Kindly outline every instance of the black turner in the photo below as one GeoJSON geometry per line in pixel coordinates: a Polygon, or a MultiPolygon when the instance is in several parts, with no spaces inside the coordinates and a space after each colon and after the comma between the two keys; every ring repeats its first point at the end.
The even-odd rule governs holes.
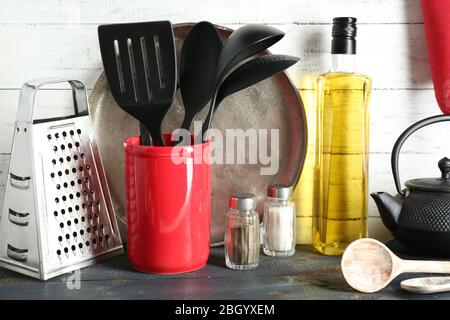
{"type": "Polygon", "coordinates": [[[161,125],[164,117],[173,101],[176,90],[176,55],[172,25],[169,21],[158,21],[152,22],[100,25],[98,31],[101,54],[105,71],[114,99],[121,108],[135,118],[140,121],[141,135],[141,144],[150,145],[149,135],[145,131],[149,131],[153,145],[161,146],[165,145],[161,132],[161,125]]]}

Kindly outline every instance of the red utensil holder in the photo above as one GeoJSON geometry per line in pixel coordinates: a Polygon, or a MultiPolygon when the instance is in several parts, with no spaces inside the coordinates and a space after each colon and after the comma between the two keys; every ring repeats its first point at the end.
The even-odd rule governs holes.
{"type": "MultiPolygon", "coordinates": [[[[189,272],[205,267],[209,254],[210,234],[210,142],[191,146],[176,147],[168,146],[141,146],[139,135],[127,139],[124,144],[125,156],[128,243],[128,258],[134,268],[140,271],[159,274],[169,274],[189,272]]],[[[170,144],[170,135],[165,135],[166,143],[170,144]]]]}

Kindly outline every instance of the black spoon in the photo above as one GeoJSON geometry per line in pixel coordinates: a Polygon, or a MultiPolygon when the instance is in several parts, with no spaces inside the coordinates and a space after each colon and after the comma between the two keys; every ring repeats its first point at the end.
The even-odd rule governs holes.
{"type": "MultiPolygon", "coordinates": [[[[206,130],[210,128],[216,97],[221,84],[230,70],[244,60],[256,54],[269,47],[280,40],[284,36],[283,32],[275,28],[269,26],[253,24],[249,24],[242,27],[233,32],[230,36],[222,49],[216,71],[215,88],[211,101],[208,113],[205,120],[206,126],[206,130]]],[[[202,139],[207,140],[203,136],[204,132],[202,132],[202,139]]]]}
{"type": "MultiPolygon", "coordinates": [[[[300,58],[292,56],[271,54],[257,57],[242,64],[230,73],[223,82],[217,94],[216,101],[214,106],[213,113],[217,110],[220,104],[227,96],[249,87],[286,69],[298,62],[300,58]]],[[[207,123],[205,122],[202,129],[206,133],[207,123]]]]}
{"type": "MultiPolygon", "coordinates": [[[[181,129],[189,130],[193,120],[211,98],[215,88],[215,84],[216,68],[223,45],[222,41],[218,32],[214,25],[207,21],[203,21],[194,25],[185,39],[181,50],[180,73],[180,89],[183,101],[185,112],[184,120],[181,125],[181,129]]],[[[180,144],[186,144],[185,138],[183,139],[180,144]]]]}

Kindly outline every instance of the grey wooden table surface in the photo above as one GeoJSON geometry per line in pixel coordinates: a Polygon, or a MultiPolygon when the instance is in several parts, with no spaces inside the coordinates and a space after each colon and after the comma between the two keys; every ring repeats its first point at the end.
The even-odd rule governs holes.
{"type": "Polygon", "coordinates": [[[0,270],[0,299],[354,299],[358,300],[381,299],[450,299],[450,294],[416,295],[403,292],[399,287],[399,282],[408,276],[401,276],[382,292],[374,294],[362,294],[355,291],[347,285],[340,271],[340,258],[319,256],[304,246],[298,246],[295,256],[287,258],[272,258],[262,255],[259,268],[251,271],[233,271],[225,267],[223,248],[212,248],[210,258],[206,267],[199,271],[178,275],[153,275],[136,272],[132,269],[125,255],[120,256],[80,270],[78,274],[68,274],[44,282],[26,277],[7,270],[0,270]]]}

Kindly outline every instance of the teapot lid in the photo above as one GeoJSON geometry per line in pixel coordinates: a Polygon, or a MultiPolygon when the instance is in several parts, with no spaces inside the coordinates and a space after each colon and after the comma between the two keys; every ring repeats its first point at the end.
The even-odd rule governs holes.
{"type": "Polygon", "coordinates": [[[408,188],[417,190],[439,192],[450,192],[450,159],[445,157],[441,159],[438,163],[439,168],[441,172],[441,177],[437,178],[426,178],[414,179],[406,181],[405,184],[408,188]]]}

